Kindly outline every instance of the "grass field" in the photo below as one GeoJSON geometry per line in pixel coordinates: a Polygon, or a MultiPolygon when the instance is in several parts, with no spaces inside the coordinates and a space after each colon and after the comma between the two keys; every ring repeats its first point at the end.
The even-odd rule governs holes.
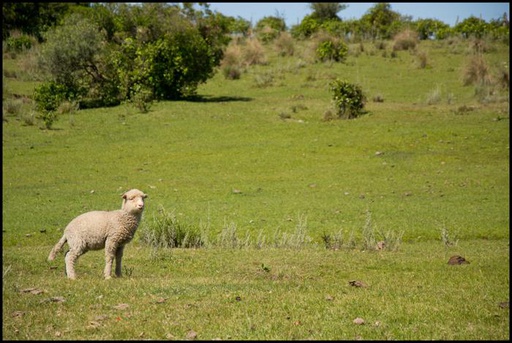
{"type": "MultiPolygon", "coordinates": [[[[310,339],[414,339],[509,340],[509,112],[508,89],[482,98],[476,86],[462,86],[461,77],[470,54],[465,41],[453,46],[436,42],[422,42],[417,49],[428,54],[428,68],[417,67],[417,54],[400,50],[394,58],[369,44],[359,53],[351,53],[345,64],[309,63],[300,56],[280,57],[267,46],[268,64],[250,67],[239,80],[226,80],[220,73],[199,88],[196,100],[155,103],[148,113],[140,113],[128,105],[62,114],[50,130],[44,129],[26,102],[17,113],[3,115],[3,339],[25,339],[310,339]],[[162,208],[173,214],[184,227],[201,231],[211,244],[199,249],[156,249],[143,244],[139,233],[125,250],[125,279],[102,280],[103,252],[91,252],[81,257],[77,265],[78,281],[66,280],[62,254],[50,265],[45,259],[70,219],[88,210],[120,208],[122,191],[137,187],[149,195],[140,230],[149,230],[162,208]],[[355,120],[322,120],[331,107],[328,83],[337,77],[359,84],[368,96],[367,114],[355,120]],[[370,228],[378,240],[398,236],[397,250],[374,251],[363,244],[370,228]],[[326,235],[354,245],[336,250],[325,248],[326,235]],[[450,255],[463,255],[472,263],[453,267],[447,264],[450,255]],[[358,279],[369,285],[360,289],[348,285],[358,279]],[[357,316],[366,320],[362,326],[352,323],[357,316]],[[378,95],[384,102],[372,102],[378,95]]],[[[35,82],[22,76],[18,60],[4,58],[4,68],[21,76],[5,78],[4,104],[31,95],[35,82]]],[[[484,56],[492,70],[509,61],[509,47],[498,45],[484,56]]]]}

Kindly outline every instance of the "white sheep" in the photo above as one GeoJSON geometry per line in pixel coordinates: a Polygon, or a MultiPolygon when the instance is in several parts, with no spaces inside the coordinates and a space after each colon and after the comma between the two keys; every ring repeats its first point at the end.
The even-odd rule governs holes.
{"type": "Polygon", "coordinates": [[[77,217],[70,222],[65,229],[62,237],[50,252],[48,259],[50,261],[54,260],[57,254],[67,241],[69,249],[65,257],[66,273],[68,278],[72,279],[76,278],[74,267],[76,260],[82,255],[90,250],[100,250],[105,248],[105,257],[106,263],[104,271],[104,276],[106,280],[111,278],[112,265],[115,257],[116,262],[115,273],[117,277],[122,277],[122,258],[125,245],[131,241],[135,233],[140,221],[144,207],[144,199],[148,196],[141,191],[133,188],[122,195],[123,200],[121,210],[109,211],[93,211],[82,214],[77,217]]]}

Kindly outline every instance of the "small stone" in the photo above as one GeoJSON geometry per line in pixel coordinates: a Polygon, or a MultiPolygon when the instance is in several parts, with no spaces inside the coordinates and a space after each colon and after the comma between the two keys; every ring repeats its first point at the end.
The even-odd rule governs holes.
{"type": "Polygon", "coordinates": [[[363,325],[365,323],[364,319],[357,317],[359,318],[354,319],[353,322],[354,324],[359,325],[363,325]]]}

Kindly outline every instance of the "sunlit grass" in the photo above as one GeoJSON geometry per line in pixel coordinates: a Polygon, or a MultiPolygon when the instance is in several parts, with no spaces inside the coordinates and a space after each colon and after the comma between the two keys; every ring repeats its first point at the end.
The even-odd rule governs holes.
{"type": "MultiPolygon", "coordinates": [[[[237,80],[226,80],[221,72],[199,89],[196,101],[159,102],[145,114],[128,105],[61,114],[50,131],[37,120],[26,126],[24,116],[31,114],[29,103],[15,113],[3,113],[3,338],[8,340],[71,339],[206,339],[291,339],[509,340],[509,310],[497,304],[509,301],[509,104],[503,97],[482,104],[475,95],[475,87],[463,87],[461,78],[466,48],[421,41],[421,51],[427,51],[429,68],[417,68],[417,56],[400,50],[395,58],[367,45],[359,55],[350,55],[346,64],[311,64],[299,53],[283,58],[269,48],[267,65],[252,66],[237,80]],[[78,259],[76,283],[65,279],[62,253],[51,265],[45,259],[70,219],[85,211],[119,209],[122,191],[137,187],[149,195],[140,230],[126,249],[124,279],[102,280],[104,252],[90,252],[78,259]],[[367,102],[368,114],[356,120],[323,121],[325,111],[331,107],[328,83],[337,76],[360,84],[370,99],[378,95],[382,102],[367,102]],[[204,244],[193,249],[167,249],[148,238],[164,219],[158,209],[167,210],[178,230],[195,232],[204,244]],[[466,257],[470,265],[451,266],[446,263],[452,254],[466,257]],[[385,239],[396,244],[395,249],[374,250],[375,243],[385,239]],[[273,84],[259,88],[257,80],[263,75],[273,75],[273,84]],[[439,101],[429,106],[427,99],[434,89],[439,91],[439,101]],[[363,280],[367,288],[351,287],[348,281],[363,280]],[[364,325],[352,324],[357,316],[366,320],[364,325]]],[[[31,95],[32,83],[7,79],[11,94],[31,95]]],[[[508,49],[499,48],[486,57],[491,66],[508,59],[508,49]]]]}

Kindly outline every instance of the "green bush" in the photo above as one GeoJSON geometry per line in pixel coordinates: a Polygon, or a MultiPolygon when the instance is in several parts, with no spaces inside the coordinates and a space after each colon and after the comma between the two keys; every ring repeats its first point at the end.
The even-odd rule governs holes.
{"type": "Polygon", "coordinates": [[[346,59],[348,52],[348,46],[339,39],[329,35],[320,38],[317,46],[315,50],[315,54],[318,61],[329,61],[342,62],[346,59]]]}
{"type": "Polygon", "coordinates": [[[14,51],[15,52],[22,52],[23,50],[27,50],[31,48],[32,46],[32,40],[29,36],[25,35],[22,35],[18,37],[8,37],[6,41],[7,51],[10,52],[14,51]]]}
{"type": "Polygon", "coordinates": [[[56,111],[61,103],[67,99],[68,90],[66,86],[59,84],[55,82],[47,82],[35,88],[34,95],[34,99],[36,103],[36,109],[40,112],[46,113],[56,111]]]}
{"type": "Polygon", "coordinates": [[[340,42],[336,43],[332,41],[323,41],[319,46],[316,51],[318,59],[322,61],[331,60],[338,62],[345,60],[348,50],[347,46],[340,42]]]}
{"type": "Polygon", "coordinates": [[[357,85],[342,80],[336,79],[330,83],[330,90],[333,94],[333,101],[338,118],[353,119],[365,113],[364,108],[366,100],[366,97],[363,93],[362,89],[357,85]]]}

